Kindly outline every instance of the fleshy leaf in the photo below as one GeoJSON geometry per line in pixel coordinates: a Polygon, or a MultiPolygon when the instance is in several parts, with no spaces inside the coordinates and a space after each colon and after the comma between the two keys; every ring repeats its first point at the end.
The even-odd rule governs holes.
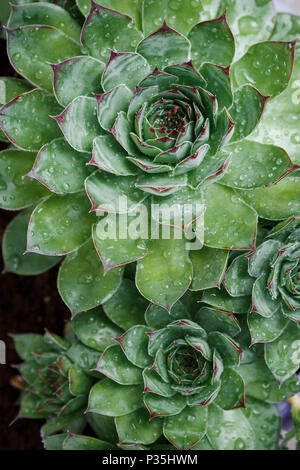
{"type": "Polygon", "coordinates": [[[154,304],[150,304],[147,309],[145,314],[145,318],[147,323],[151,328],[160,329],[165,327],[172,322],[184,318],[190,319],[190,316],[184,304],[179,300],[173,307],[170,313],[161,307],[154,304]]]}
{"type": "Polygon", "coordinates": [[[30,170],[34,162],[35,154],[30,152],[14,150],[5,150],[0,153],[0,207],[4,209],[15,210],[28,207],[36,203],[44,197],[50,193],[38,183],[29,179],[24,177],[30,170]]]}
{"type": "Polygon", "coordinates": [[[120,443],[138,443],[147,445],[155,442],[161,436],[162,432],[163,421],[159,419],[155,419],[150,421],[149,413],[143,408],[138,410],[125,416],[119,417],[116,418],[116,426],[119,437],[120,443]]]}
{"type": "Polygon", "coordinates": [[[233,100],[231,85],[231,81],[229,71],[229,69],[214,64],[206,63],[201,67],[200,72],[201,74],[207,82],[206,89],[215,96],[217,97],[218,103],[218,109],[221,110],[225,107],[227,108],[231,107],[233,100]]]}
{"type": "Polygon", "coordinates": [[[96,166],[100,169],[107,172],[122,176],[128,176],[136,174],[138,170],[135,169],[126,159],[126,152],[115,140],[112,135],[105,135],[94,138],[93,147],[92,159],[88,164],[96,166]]]}
{"type": "Polygon", "coordinates": [[[195,315],[194,319],[200,325],[204,328],[207,333],[215,331],[221,332],[233,337],[237,335],[241,330],[238,322],[234,315],[230,312],[223,310],[215,308],[207,307],[202,307],[195,315]]]}
{"type": "Polygon", "coordinates": [[[24,26],[37,25],[48,25],[56,28],[79,43],[80,37],[80,27],[76,21],[72,17],[67,10],[57,5],[49,3],[43,4],[27,2],[28,5],[24,4],[14,5],[11,6],[11,14],[7,26],[10,28],[16,28],[24,26]]]}
{"type": "Polygon", "coordinates": [[[113,345],[106,349],[101,357],[95,370],[105,375],[109,378],[120,384],[125,385],[133,385],[143,383],[142,369],[135,366],[127,359],[125,355],[121,349],[118,345],[113,345]]]}
{"type": "Polygon", "coordinates": [[[79,248],[90,237],[91,226],[95,219],[93,215],[89,214],[89,202],[85,194],[81,193],[62,195],[53,195],[43,201],[37,206],[32,214],[28,230],[28,234],[27,251],[43,254],[52,255],[64,255],[79,248]]]}
{"type": "Polygon", "coordinates": [[[67,257],[62,265],[60,269],[58,281],[58,286],[60,294],[64,301],[73,313],[77,313],[91,309],[103,303],[111,297],[117,290],[121,280],[122,270],[119,268],[104,276],[103,268],[93,244],[91,240],[78,250],[67,257]]]}
{"type": "Polygon", "coordinates": [[[170,65],[186,62],[190,59],[190,43],[184,36],[168,26],[166,22],[164,22],[163,26],[139,43],[136,51],[146,58],[152,68],[158,67],[160,70],[170,65]]]}
{"type": "Polygon", "coordinates": [[[83,344],[96,351],[102,352],[109,346],[113,344],[116,337],[122,333],[122,330],[112,323],[99,308],[95,308],[79,314],[74,317],[71,322],[72,328],[79,339],[83,344]]]}
{"type": "Polygon", "coordinates": [[[241,376],[234,370],[226,367],[221,376],[222,383],[221,388],[215,400],[215,402],[218,406],[224,410],[230,410],[236,407],[243,406],[245,398],[245,385],[243,380],[241,376]]]}
{"type": "Polygon", "coordinates": [[[124,416],[141,408],[142,404],[142,386],[138,385],[128,386],[124,386],[116,383],[108,379],[103,379],[92,387],[90,392],[88,409],[90,412],[97,413],[109,416],[124,416]]]}
{"type": "Polygon", "coordinates": [[[87,178],[91,171],[86,165],[90,159],[88,154],[79,153],[70,146],[62,137],[54,140],[50,143],[42,147],[37,156],[33,167],[27,176],[36,180],[42,184],[51,191],[59,194],[70,193],[81,192],[84,185],[84,180],[87,178]]]}
{"type": "Polygon", "coordinates": [[[268,97],[263,96],[258,90],[250,85],[246,84],[234,92],[234,101],[232,106],[230,109],[230,114],[235,123],[234,134],[231,140],[231,142],[243,139],[249,135],[255,128],[261,119],[268,97]]]}
{"type": "Polygon", "coordinates": [[[185,239],[178,240],[174,239],[166,240],[162,239],[160,240],[150,240],[148,244],[148,253],[147,257],[137,262],[136,283],[139,291],[151,302],[161,306],[170,311],[172,307],[180,298],[188,288],[192,279],[192,264],[188,257],[188,252],[185,248],[185,239]],[[167,263],[161,264],[164,258],[168,260],[167,263]]]}
{"type": "MultiPolygon", "coordinates": [[[[131,17],[134,18],[138,25],[140,27],[141,20],[140,15],[141,17],[140,7],[139,9],[138,4],[139,0],[101,0],[101,5],[107,8],[111,8],[131,17]]],[[[84,16],[86,16],[89,14],[91,6],[91,0],[76,0],[78,7],[84,16]]]]}
{"type": "Polygon", "coordinates": [[[122,84],[126,85],[130,90],[134,91],[139,82],[147,75],[150,73],[150,66],[144,57],[136,53],[117,53],[111,52],[110,60],[107,64],[101,80],[103,88],[106,91],[110,90],[115,87],[122,84]]]}
{"type": "Polygon", "coordinates": [[[43,336],[38,334],[20,334],[16,335],[11,335],[14,341],[14,345],[17,353],[23,361],[28,361],[32,360],[35,354],[41,354],[51,352],[53,352],[53,348],[49,345],[43,336]]]}
{"type": "Polygon", "coordinates": [[[279,94],[288,86],[292,71],[294,56],[295,43],[289,42],[273,42],[269,41],[253,45],[249,48],[246,54],[237,62],[233,66],[231,70],[233,81],[235,86],[239,87],[250,82],[254,86],[265,96],[275,96],[279,94]]]}
{"type": "Polygon", "coordinates": [[[133,189],[136,178],[132,176],[126,177],[121,177],[111,174],[105,173],[100,171],[96,171],[86,179],[85,185],[88,196],[92,204],[92,210],[96,211],[125,214],[134,210],[143,202],[147,195],[137,189],[133,189]],[[126,197],[126,201],[124,200],[124,196],[126,197]]]}
{"type": "Polygon", "coordinates": [[[26,249],[27,235],[27,231],[31,213],[30,209],[17,215],[10,223],[7,227],[3,235],[2,248],[3,257],[5,269],[9,272],[15,273],[19,275],[35,275],[43,273],[59,262],[60,258],[48,256],[44,256],[32,253],[23,254],[26,249]]]}
{"type": "Polygon", "coordinates": [[[289,378],[296,373],[300,366],[300,328],[294,325],[291,321],[287,327],[281,335],[271,343],[266,344],[265,349],[265,357],[266,363],[273,375],[280,384],[284,383],[289,378]]]}
{"type": "Polygon", "coordinates": [[[172,397],[164,397],[151,393],[145,393],[144,396],[144,402],[150,414],[151,418],[163,416],[171,416],[179,414],[186,406],[186,397],[178,393],[172,397]]]}
{"type": "Polygon", "coordinates": [[[100,79],[105,67],[101,61],[88,56],[79,56],[77,57],[73,57],[65,61],[58,64],[52,64],[53,74],[54,72],[53,85],[54,92],[58,101],[64,107],[71,103],[77,96],[89,96],[93,93],[99,93],[102,91],[100,79]]]}
{"type": "Polygon", "coordinates": [[[144,313],[148,303],[142,296],[138,295],[134,282],[124,278],[117,292],[111,299],[104,303],[103,308],[108,318],[123,329],[127,330],[135,325],[140,325],[144,324],[144,313]]]}
{"type": "Polygon", "coordinates": [[[81,395],[86,395],[89,391],[93,383],[93,378],[92,378],[85,374],[83,370],[78,366],[74,364],[73,364],[69,370],[69,388],[71,393],[76,396],[81,395]]]}
{"type": "Polygon", "coordinates": [[[251,336],[251,340],[252,344],[260,343],[261,342],[265,343],[275,341],[279,337],[286,327],[290,319],[283,317],[281,310],[277,310],[272,316],[271,318],[267,318],[260,315],[254,312],[248,315],[248,324],[251,336]]]}
{"type": "Polygon", "coordinates": [[[251,45],[269,39],[271,33],[274,25],[276,12],[272,0],[248,0],[241,5],[240,3],[229,0],[223,0],[222,2],[224,10],[226,7],[227,19],[235,38],[236,48],[235,61],[244,54],[251,45]]]}
{"type": "Polygon", "coordinates": [[[93,240],[97,251],[103,265],[105,274],[114,268],[134,262],[145,257],[147,253],[147,244],[140,238],[132,238],[127,228],[123,226],[125,221],[122,215],[115,214],[109,215],[101,221],[98,225],[93,227],[93,240]],[[105,230],[110,222],[110,217],[113,217],[112,225],[115,225],[115,232],[113,236],[105,230]],[[120,236],[120,231],[122,231],[122,236],[120,236]]]}
{"type": "Polygon", "coordinates": [[[132,94],[128,87],[124,84],[121,84],[105,93],[97,96],[98,110],[98,119],[100,124],[102,128],[108,131],[112,129],[114,124],[119,113],[127,110],[132,96],[132,94]]]}
{"type": "Polygon", "coordinates": [[[84,436],[68,433],[67,437],[63,442],[63,450],[72,451],[80,450],[91,451],[95,450],[100,451],[106,451],[111,450],[115,448],[113,444],[106,442],[100,440],[89,436],[84,436]]]}
{"type": "Polygon", "coordinates": [[[272,405],[262,401],[247,397],[247,408],[242,411],[255,431],[256,443],[256,450],[278,450],[278,444],[281,428],[281,419],[279,411],[276,405],[272,405]]]}
{"type": "Polygon", "coordinates": [[[188,33],[192,26],[200,21],[202,9],[198,2],[190,3],[184,8],[182,8],[181,2],[171,2],[167,0],[155,0],[151,2],[144,1],[142,6],[143,28],[145,35],[152,33],[156,29],[155,25],[160,25],[164,18],[169,25],[177,31],[185,35],[188,33]]]}
{"type": "Polygon", "coordinates": [[[227,172],[222,180],[222,184],[235,188],[249,189],[259,187],[269,186],[277,182],[293,170],[293,164],[286,152],[281,148],[270,145],[266,145],[247,140],[245,140],[236,144],[232,144],[227,147],[228,151],[232,152],[232,156],[228,166],[227,172]]]}
{"type": "Polygon", "coordinates": [[[287,176],[275,185],[265,188],[257,188],[250,190],[235,190],[241,196],[247,204],[254,208],[260,217],[272,220],[280,220],[295,215],[300,215],[300,177],[296,176],[287,176]]]}
{"type": "Polygon", "coordinates": [[[211,305],[217,308],[228,311],[234,313],[246,313],[250,310],[251,306],[251,297],[247,296],[239,297],[233,297],[229,295],[226,291],[222,285],[221,289],[211,289],[203,291],[202,301],[211,305]]]}
{"type": "Polygon", "coordinates": [[[193,280],[190,289],[194,291],[202,290],[220,286],[226,269],[228,258],[228,251],[211,248],[207,247],[203,247],[200,251],[190,251],[190,258],[193,264],[193,280]]]}
{"type": "Polygon", "coordinates": [[[256,446],[256,442],[255,433],[252,427],[244,415],[242,410],[236,410],[224,411],[213,403],[209,408],[209,415],[207,437],[215,450],[255,450],[256,446]]]}
{"type": "Polygon", "coordinates": [[[223,333],[217,332],[211,332],[208,336],[208,341],[210,346],[216,348],[216,349],[220,355],[225,366],[232,366],[239,365],[242,354],[242,350],[237,343],[236,343],[227,335],[223,333]]]}
{"type": "Polygon", "coordinates": [[[186,407],[183,411],[176,415],[165,418],[163,431],[165,436],[177,449],[188,450],[196,444],[203,438],[207,431],[208,413],[207,407],[186,407]]]}
{"type": "Polygon", "coordinates": [[[235,52],[234,39],[230,29],[226,20],[226,15],[224,14],[216,19],[209,21],[200,23],[193,27],[188,36],[192,46],[192,60],[199,69],[204,62],[211,62],[225,67],[231,64],[235,52]]]}
{"type": "Polygon", "coordinates": [[[97,103],[95,98],[79,96],[70,103],[61,114],[54,117],[58,124],[68,143],[76,150],[80,152],[91,152],[94,138],[104,133],[104,131],[100,128],[97,117],[97,103]]]}
{"type": "Polygon", "coordinates": [[[232,249],[241,249],[245,250],[251,248],[255,241],[257,218],[256,213],[238,197],[237,197],[232,189],[222,186],[218,184],[214,184],[206,187],[203,191],[206,203],[205,224],[205,245],[215,248],[232,249]]]}
{"type": "Polygon", "coordinates": [[[138,30],[133,20],[129,17],[115,10],[111,10],[111,2],[107,5],[109,9],[92,1],[91,9],[85,23],[82,31],[81,40],[84,46],[93,57],[106,61],[109,58],[110,50],[118,50],[118,52],[124,52],[135,51],[136,47],[143,37],[142,33],[138,30]],[[107,31],[104,35],[102,31],[107,31]]]}
{"type": "Polygon", "coordinates": [[[151,364],[152,360],[148,353],[148,333],[151,332],[151,328],[143,325],[138,325],[133,327],[128,330],[119,338],[117,340],[129,361],[133,364],[141,368],[147,367],[151,364]]]}
{"type": "Polygon", "coordinates": [[[287,400],[290,397],[299,392],[299,383],[296,376],[289,378],[280,388],[272,374],[266,365],[264,359],[260,358],[254,362],[240,365],[238,371],[245,381],[247,393],[250,396],[254,398],[272,403],[275,403],[287,400]]]}
{"type": "Polygon", "coordinates": [[[51,96],[47,93],[36,89],[20,95],[0,108],[0,127],[13,145],[29,151],[38,151],[41,146],[60,136],[60,132],[55,123],[49,116],[58,112],[61,110],[53,96],[51,96]]]}
{"type": "Polygon", "coordinates": [[[236,297],[248,295],[248,296],[252,294],[252,289],[255,279],[250,276],[248,272],[248,256],[242,255],[234,259],[225,275],[224,282],[224,286],[231,296],[236,297]]]}
{"type": "Polygon", "coordinates": [[[264,317],[268,318],[272,317],[275,312],[277,311],[280,306],[277,300],[272,297],[269,291],[268,286],[268,275],[263,274],[258,278],[257,278],[253,286],[252,297],[253,307],[252,305],[252,310],[258,313],[264,317]]]}
{"type": "Polygon", "coordinates": [[[36,85],[52,93],[52,70],[50,64],[62,62],[70,57],[81,55],[81,49],[80,44],[55,27],[47,25],[37,25],[33,26],[25,26],[13,29],[7,29],[7,42],[8,52],[12,63],[17,72],[36,85]],[[51,49],[48,45],[51,44],[51,49]]]}

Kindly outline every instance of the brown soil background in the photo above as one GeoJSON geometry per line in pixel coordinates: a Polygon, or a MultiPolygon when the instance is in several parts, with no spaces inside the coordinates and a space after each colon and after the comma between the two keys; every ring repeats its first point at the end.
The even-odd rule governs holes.
{"type": "MultiPolygon", "coordinates": [[[[29,277],[19,276],[7,273],[0,275],[0,339],[6,343],[7,349],[6,359],[7,365],[0,365],[0,450],[38,450],[42,449],[39,430],[42,421],[36,420],[19,420],[11,426],[9,425],[18,413],[17,403],[19,392],[10,385],[11,380],[17,373],[11,366],[20,362],[14,350],[13,343],[8,333],[27,333],[32,332],[43,333],[46,326],[51,331],[61,334],[66,320],[69,318],[69,311],[60,298],[56,287],[57,267],[50,271],[37,277],[29,277]]],[[[11,67],[6,56],[5,40],[0,39],[0,76],[16,75],[11,67]]],[[[0,244],[6,226],[16,213],[0,210],[0,244]]],[[[3,261],[1,256],[0,273],[3,268],[3,261]]],[[[0,151],[6,146],[0,143],[0,151]]]]}

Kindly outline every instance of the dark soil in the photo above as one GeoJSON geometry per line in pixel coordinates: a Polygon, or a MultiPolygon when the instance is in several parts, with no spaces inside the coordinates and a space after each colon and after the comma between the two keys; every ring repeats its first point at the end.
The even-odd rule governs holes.
{"type": "MultiPolygon", "coordinates": [[[[42,333],[46,327],[51,331],[61,334],[66,320],[69,319],[69,311],[60,298],[56,287],[57,267],[39,277],[26,277],[13,275],[8,273],[0,275],[0,339],[6,343],[7,349],[6,365],[0,365],[0,450],[37,450],[42,449],[39,430],[42,421],[36,420],[19,420],[10,427],[10,423],[18,413],[17,403],[19,391],[11,386],[11,381],[17,374],[16,370],[12,369],[11,365],[21,362],[14,350],[13,343],[8,333],[27,333],[31,332],[42,333]]],[[[0,39],[0,75],[16,75],[6,57],[5,42],[0,39]]],[[[15,215],[15,213],[0,210],[0,243],[6,226],[15,215]]],[[[1,258],[0,273],[3,268],[3,263],[1,258]]],[[[0,142],[0,149],[6,148],[0,142]]]]}

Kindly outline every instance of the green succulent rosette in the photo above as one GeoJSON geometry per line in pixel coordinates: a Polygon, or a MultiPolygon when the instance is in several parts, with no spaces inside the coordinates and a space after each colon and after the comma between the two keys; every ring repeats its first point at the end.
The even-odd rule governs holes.
{"type": "Polygon", "coordinates": [[[187,289],[198,290],[219,286],[226,269],[229,249],[248,250],[255,248],[258,216],[279,221],[299,214],[299,149],[297,121],[300,112],[298,99],[299,51],[295,41],[299,35],[299,20],[293,15],[275,14],[272,1],[205,2],[101,0],[101,4],[85,0],[58,3],[20,2],[13,6],[6,30],[8,54],[14,69],[24,78],[2,78],[1,86],[0,128],[13,146],[0,155],[0,206],[9,210],[26,209],[9,225],[4,238],[3,250],[6,270],[27,275],[43,272],[66,257],[60,269],[58,285],[62,298],[74,314],[100,305],[115,293],[120,284],[125,266],[136,264],[136,285],[146,299],[169,310],[187,289]],[[158,237],[140,230],[135,238],[118,231],[106,238],[101,235],[103,226],[114,215],[116,228],[128,230],[124,218],[143,207],[148,209],[133,223],[143,227],[150,220],[158,225],[158,237]],[[169,208],[191,205],[187,220],[178,226],[172,213],[169,220],[152,208],[160,203],[169,208]],[[183,234],[180,240],[175,236],[164,240],[159,231],[168,226],[183,234]],[[188,230],[199,245],[187,248],[188,230]],[[128,198],[126,209],[118,207],[119,196],[128,198]]]}
{"type": "Polygon", "coordinates": [[[19,417],[47,419],[40,432],[47,450],[104,450],[118,448],[124,450],[137,449],[144,450],[174,449],[211,450],[277,449],[280,431],[280,417],[275,403],[292,397],[299,388],[296,376],[291,377],[280,387],[266,365],[259,345],[248,348],[250,338],[244,315],[235,315],[197,303],[198,296],[187,294],[174,307],[171,314],[161,307],[148,303],[136,290],[134,281],[124,278],[119,291],[101,307],[76,315],[71,321],[71,329],[64,340],[48,332],[44,335],[18,335],[14,337],[17,351],[24,362],[18,369],[27,384],[21,396],[19,417]]]}
{"type": "Polygon", "coordinates": [[[300,340],[299,315],[300,309],[299,271],[300,249],[300,226],[299,217],[292,217],[278,224],[268,232],[262,244],[254,251],[239,256],[234,259],[227,271],[224,280],[224,284],[230,295],[234,297],[237,302],[242,302],[245,297],[252,299],[252,308],[248,315],[248,323],[251,336],[251,344],[265,343],[265,355],[266,363],[277,380],[282,383],[299,369],[300,363],[300,340]]]}

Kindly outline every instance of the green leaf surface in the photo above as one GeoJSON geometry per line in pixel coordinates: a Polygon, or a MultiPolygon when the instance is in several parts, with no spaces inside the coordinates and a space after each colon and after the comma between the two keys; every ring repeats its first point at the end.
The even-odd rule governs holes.
{"type": "Polygon", "coordinates": [[[92,152],[93,139],[105,132],[100,128],[97,117],[97,103],[95,98],[79,96],[70,103],[61,114],[54,117],[58,124],[68,143],[76,150],[80,152],[92,152]]]}
{"type": "Polygon", "coordinates": [[[57,256],[69,253],[79,248],[89,238],[92,224],[95,219],[93,215],[89,214],[89,200],[83,192],[74,194],[58,195],[54,194],[43,201],[37,206],[32,214],[28,230],[27,251],[42,254],[57,256]]]}
{"type": "MultiPolygon", "coordinates": [[[[142,33],[138,30],[134,21],[129,17],[115,10],[111,10],[112,6],[111,2],[107,5],[101,2],[101,6],[94,2],[91,9],[82,31],[81,40],[84,46],[90,54],[92,56],[107,62],[111,50],[118,50],[118,52],[126,52],[135,51],[136,47],[143,37],[142,33]],[[105,6],[110,7],[106,10],[105,6]],[[107,31],[104,35],[102,32],[107,31]]],[[[125,3],[125,9],[128,5],[128,2],[118,2],[118,7],[125,3]]]]}
{"type": "Polygon", "coordinates": [[[221,332],[233,337],[237,335],[240,331],[240,327],[238,321],[232,313],[222,310],[216,308],[206,307],[202,307],[195,315],[194,319],[198,324],[202,326],[207,333],[215,331],[221,332]]]}
{"type": "Polygon", "coordinates": [[[193,264],[193,281],[189,290],[196,291],[213,288],[214,287],[219,287],[223,279],[227,264],[228,258],[228,251],[211,248],[207,247],[203,247],[200,251],[190,251],[190,258],[193,264]]]}
{"type": "Polygon", "coordinates": [[[91,172],[90,168],[86,166],[90,158],[89,154],[80,153],[73,149],[62,137],[54,140],[50,143],[42,147],[37,156],[34,165],[28,175],[42,184],[51,191],[59,194],[82,192],[84,185],[84,180],[88,177],[91,172]]]}
{"type": "Polygon", "coordinates": [[[235,123],[234,134],[230,142],[241,140],[251,134],[257,125],[259,123],[265,108],[267,97],[265,97],[255,88],[250,85],[246,84],[235,91],[233,104],[229,111],[231,116],[235,123]]]}
{"type": "Polygon", "coordinates": [[[230,368],[226,368],[223,372],[221,377],[222,383],[221,388],[214,402],[221,408],[224,410],[230,410],[234,408],[238,407],[244,404],[245,392],[245,386],[244,382],[242,378],[237,372],[230,368]]]}
{"type": "Polygon", "coordinates": [[[14,345],[17,353],[23,361],[29,361],[33,358],[34,354],[41,354],[51,352],[53,352],[53,348],[46,342],[44,336],[37,334],[20,334],[16,335],[11,335],[14,341],[14,345]]]}
{"type": "Polygon", "coordinates": [[[289,378],[280,388],[278,383],[266,365],[264,358],[260,358],[254,362],[240,365],[238,372],[243,378],[246,384],[247,396],[272,403],[284,401],[299,392],[299,384],[296,376],[289,378]]]}
{"type": "Polygon", "coordinates": [[[154,443],[162,435],[163,420],[159,419],[152,419],[150,422],[150,417],[148,411],[142,408],[124,416],[118,417],[116,419],[116,426],[120,443],[137,443],[146,445],[154,443]]]}
{"type": "Polygon", "coordinates": [[[224,280],[224,285],[229,294],[234,297],[245,296],[250,296],[252,293],[252,289],[255,279],[250,276],[248,272],[248,256],[242,255],[234,259],[227,271],[224,280]]]}
{"type": "Polygon", "coordinates": [[[110,443],[102,441],[93,437],[76,435],[69,433],[63,443],[63,450],[73,451],[80,450],[94,451],[112,450],[114,449],[114,445],[110,443]]]}
{"type": "Polygon", "coordinates": [[[76,315],[71,322],[72,327],[76,335],[83,344],[97,351],[102,352],[110,345],[114,344],[114,338],[118,337],[122,332],[122,330],[112,323],[98,307],[93,309],[76,315]]]}
{"type": "Polygon", "coordinates": [[[203,438],[207,430],[208,414],[208,410],[206,406],[200,407],[186,407],[183,411],[176,415],[165,418],[163,431],[166,438],[178,449],[187,450],[194,446],[199,441],[203,438]]]}
{"type": "Polygon", "coordinates": [[[239,297],[234,297],[230,296],[222,285],[221,289],[210,289],[203,292],[202,301],[219,309],[234,313],[246,313],[250,311],[251,305],[251,297],[247,296],[239,297]]]}
{"type": "Polygon", "coordinates": [[[7,227],[3,235],[2,248],[3,259],[5,268],[8,271],[20,275],[38,275],[48,270],[60,261],[60,257],[44,256],[33,253],[24,253],[26,249],[27,239],[27,230],[31,214],[31,210],[27,210],[17,215],[10,223],[7,227]]]}
{"type": "Polygon", "coordinates": [[[214,184],[206,187],[203,191],[206,204],[205,221],[205,245],[213,248],[246,250],[252,247],[254,243],[257,221],[257,217],[254,211],[237,196],[231,188],[227,188],[218,184],[214,184]]]}
{"type": "MultiPolygon", "coordinates": [[[[79,342],[75,342],[67,351],[67,356],[76,364],[87,373],[90,374],[91,369],[95,368],[100,356],[99,352],[92,349],[79,342]]],[[[81,406],[85,406],[85,403],[81,406]]]]}
{"type": "Polygon", "coordinates": [[[77,96],[89,96],[93,93],[100,93],[102,90],[100,78],[104,70],[104,63],[98,60],[88,56],[76,56],[78,57],[73,57],[61,63],[52,65],[54,75],[53,80],[53,89],[58,102],[64,107],[71,103],[77,96]]]}
{"type": "Polygon", "coordinates": [[[265,349],[265,357],[266,363],[276,380],[281,384],[285,382],[289,378],[296,373],[300,366],[300,328],[291,321],[288,326],[280,336],[271,343],[266,344],[265,349]]]}
{"type": "Polygon", "coordinates": [[[139,82],[151,72],[150,67],[146,59],[142,56],[136,53],[112,53],[109,61],[102,76],[101,82],[104,90],[107,91],[119,85],[123,84],[127,86],[130,90],[134,91],[139,82]]]}
{"type": "Polygon", "coordinates": [[[102,128],[108,131],[113,127],[115,122],[118,115],[121,111],[127,111],[132,95],[131,91],[126,85],[121,83],[114,88],[103,94],[97,97],[98,105],[98,119],[100,124],[102,128]]]}
{"type": "Polygon", "coordinates": [[[128,360],[133,364],[141,368],[144,368],[148,366],[152,363],[152,359],[148,353],[148,334],[152,331],[149,327],[142,325],[138,325],[131,328],[124,333],[118,340],[118,341],[128,360]]]}
{"type": "Polygon", "coordinates": [[[103,268],[93,244],[91,240],[77,251],[67,256],[60,269],[58,280],[58,286],[61,297],[73,313],[79,313],[93,308],[100,305],[109,299],[115,293],[119,286],[121,280],[122,270],[118,269],[104,276],[103,268]]]}
{"type": "Polygon", "coordinates": [[[278,146],[259,144],[261,143],[245,140],[236,144],[232,144],[227,147],[227,151],[233,152],[229,163],[227,171],[221,182],[223,184],[235,188],[248,189],[269,186],[277,182],[289,172],[293,169],[293,164],[286,152],[278,146]]]}
{"type": "Polygon", "coordinates": [[[183,8],[180,1],[171,2],[168,0],[156,0],[152,1],[143,1],[142,9],[143,25],[144,34],[147,35],[155,31],[157,27],[161,25],[164,18],[169,25],[177,31],[185,35],[188,33],[192,26],[200,21],[201,17],[202,9],[199,1],[191,2],[183,8]]]}
{"type": "Polygon", "coordinates": [[[275,22],[275,9],[272,0],[250,0],[237,2],[233,2],[230,0],[223,0],[222,5],[225,10],[226,7],[227,19],[235,38],[236,51],[235,60],[242,56],[252,44],[255,44],[269,39],[271,33],[275,22]]]}
{"type": "Polygon", "coordinates": [[[13,66],[16,70],[21,75],[37,86],[46,90],[52,93],[52,86],[53,74],[50,64],[62,62],[71,57],[81,55],[81,48],[79,43],[65,34],[55,27],[47,25],[37,25],[33,26],[23,26],[19,28],[11,29],[7,29],[7,43],[8,53],[13,66]],[[51,49],[48,45],[51,44],[51,49]]]}
{"type": "Polygon", "coordinates": [[[274,405],[269,404],[249,397],[247,399],[247,408],[242,410],[247,419],[255,432],[256,442],[256,450],[278,450],[278,443],[280,435],[281,425],[281,419],[278,408],[274,405]]]}
{"type": "Polygon", "coordinates": [[[116,383],[108,379],[103,379],[92,387],[90,392],[88,409],[90,412],[97,413],[109,416],[124,416],[141,408],[142,404],[142,385],[124,386],[116,383]]]}
{"type": "Polygon", "coordinates": [[[79,395],[87,395],[93,383],[93,378],[88,376],[84,372],[80,367],[75,364],[73,365],[72,365],[69,371],[69,389],[72,394],[76,396],[79,395]]]}
{"type": "Polygon", "coordinates": [[[212,94],[217,97],[218,105],[218,109],[221,110],[225,107],[227,108],[231,107],[233,100],[231,82],[229,73],[227,68],[222,67],[214,64],[208,63],[204,63],[200,70],[201,75],[203,76],[207,83],[205,88],[212,94]]]}
{"type": "Polygon", "coordinates": [[[248,315],[248,324],[251,336],[252,343],[265,343],[272,342],[278,338],[284,330],[289,322],[288,318],[284,317],[280,309],[273,314],[271,318],[264,317],[257,313],[253,312],[248,315]]]}
{"type": "Polygon", "coordinates": [[[231,64],[235,50],[234,39],[227,22],[225,14],[220,17],[213,20],[200,23],[193,27],[188,36],[192,46],[192,51],[191,53],[192,59],[196,67],[200,68],[204,62],[211,62],[225,67],[231,64]]]}
{"type": "Polygon", "coordinates": [[[148,303],[138,292],[133,281],[125,278],[124,277],[118,290],[115,295],[111,297],[111,299],[104,303],[103,308],[106,314],[110,319],[113,322],[125,330],[127,330],[136,325],[140,325],[144,324],[144,313],[148,304],[148,303]]]}
{"type": "Polygon", "coordinates": [[[56,28],[62,32],[67,36],[79,42],[80,38],[80,26],[71,16],[66,9],[54,4],[45,2],[41,5],[38,3],[33,3],[29,2],[29,4],[12,5],[11,10],[11,14],[7,26],[10,28],[16,28],[24,26],[37,25],[48,25],[56,28]]]}
{"type": "Polygon", "coordinates": [[[246,54],[237,62],[232,67],[231,72],[234,84],[237,87],[250,83],[260,91],[264,96],[275,96],[279,94],[288,86],[292,70],[293,64],[294,44],[289,42],[273,42],[269,41],[253,45],[249,48],[246,54]]]}
{"type": "Polygon", "coordinates": [[[4,133],[8,137],[12,144],[22,149],[33,151],[38,151],[41,146],[60,136],[60,132],[55,123],[50,117],[50,115],[60,112],[61,110],[53,96],[51,96],[47,93],[40,90],[35,89],[19,96],[6,104],[0,108],[0,126],[4,133]]]}
{"type": "Polygon", "coordinates": [[[215,331],[208,334],[208,342],[211,348],[215,348],[220,355],[225,366],[232,366],[239,365],[242,354],[242,350],[237,343],[236,343],[226,334],[215,331]]]}
{"type": "Polygon", "coordinates": [[[215,450],[255,450],[256,446],[256,441],[255,432],[250,424],[244,415],[242,410],[236,410],[224,411],[213,403],[209,408],[209,415],[207,436],[211,444],[215,450]]]}
{"type": "Polygon", "coordinates": [[[246,203],[253,207],[260,217],[271,220],[279,220],[287,218],[293,215],[300,215],[300,177],[296,176],[287,176],[275,185],[265,188],[257,188],[250,190],[235,190],[246,203]]]}
{"type": "Polygon", "coordinates": [[[93,146],[93,150],[92,159],[90,164],[96,166],[100,169],[107,172],[115,174],[119,176],[128,176],[133,175],[137,173],[137,171],[126,158],[127,154],[124,150],[116,141],[112,135],[102,135],[94,139],[93,146]]]}
{"type": "Polygon", "coordinates": [[[142,369],[135,366],[128,360],[119,345],[115,344],[107,348],[104,352],[100,359],[96,369],[98,371],[114,381],[122,385],[134,385],[138,384],[143,383],[142,369]]]}
{"type": "Polygon", "coordinates": [[[44,197],[49,195],[49,191],[44,188],[37,182],[24,177],[31,169],[35,158],[35,154],[30,152],[14,150],[5,150],[0,153],[0,207],[9,210],[17,210],[28,207],[36,203],[44,197]]]}
{"type": "Polygon", "coordinates": [[[147,257],[137,262],[136,281],[137,287],[143,296],[147,298],[149,301],[161,306],[170,311],[172,307],[180,298],[188,288],[192,279],[192,264],[188,257],[188,252],[186,249],[184,239],[180,240],[173,239],[167,240],[162,239],[160,240],[150,240],[148,244],[148,253],[147,257]],[[162,259],[166,259],[167,263],[162,263],[162,259]]]}
{"type": "Polygon", "coordinates": [[[185,318],[189,319],[190,315],[187,310],[184,304],[179,300],[173,307],[170,313],[163,308],[159,306],[154,304],[150,304],[146,311],[145,316],[146,321],[148,325],[152,328],[156,329],[160,329],[165,327],[169,324],[177,320],[185,318]]]}
{"type": "Polygon", "coordinates": [[[184,36],[172,29],[165,23],[164,23],[162,27],[140,42],[137,48],[137,52],[146,58],[151,68],[157,68],[162,69],[170,65],[186,62],[190,59],[190,43],[184,36]]]}
{"type": "Polygon", "coordinates": [[[165,397],[157,395],[153,393],[145,393],[144,396],[144,402],[152,418],[159,417],[171,416],[179,414],[186,406],[186,397],[178,393],[172,397],[165,397]]]}

